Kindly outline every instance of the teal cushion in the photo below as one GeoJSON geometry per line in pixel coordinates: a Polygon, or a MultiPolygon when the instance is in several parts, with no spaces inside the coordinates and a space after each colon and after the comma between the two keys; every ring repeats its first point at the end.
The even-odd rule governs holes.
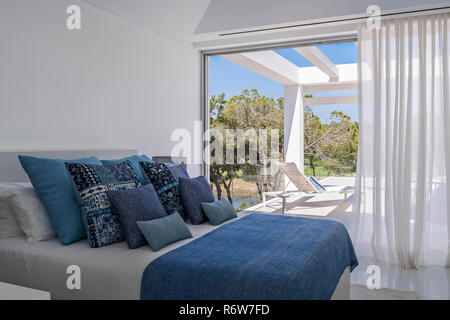
{"type": "Polygon", "coordinates": [[[208,219],[211,224],[215,226],[219,225],[224,222],[233,218],[238,218],[233,207],[225,197],[224,199],[209,203],[207,202],[203,202],[202,205],[204,212],[208,219]]]}
{"type": "Polygon", "coordinates": [[[77,201],[77,197],[72,187],[71,179],[70,179],[65,166],[65,162],[102,165],[101,161],[95,157],[73,160],[39,158],[19,155],[19,159],[31,182],[36,192],[43,204],[55,230],[62,244],[67,245],[80,240],[86,237],[86,232],[82,221],[80,209],[77,201]]]}
{"type": "Polygon", "coordinates": [[[135,155],[137,156],[132,156],[120,159],[108,160],[101,160],[101,162],[105,165],[112,165],[122,163],[126,161],[128,161],[137,175],[141,184],[144,185],[149,183],[148,178],[144,177],[144,176],[140,167],[139,162],[153,162],[150,158],[145,155],[135,155]]]}
{"type": "Polygon", "coordinates": [[[192,234],[178,212],[176,212],[166,217],[148,221],[136,221],[138,227],[146,239],[152,250],[153,251],[157,251],[169,244],[178,241],[189,238],[192,238],[192,234]]]}

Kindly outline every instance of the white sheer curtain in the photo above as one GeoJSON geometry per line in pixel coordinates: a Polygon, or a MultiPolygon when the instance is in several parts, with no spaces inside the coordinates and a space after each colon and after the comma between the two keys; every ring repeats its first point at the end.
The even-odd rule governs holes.
{"type": "Polygon", "coordinates": [[[358,166],[351,229],[353,241],[360,256],[372,256],[378,260],[395,263],[403,267],[412,268],[433,264],[450,266],[450,244],[449,240],[450,222],[450,179],[450,150],[449,59],[450,13],[382,21],[380,29],[370,29],[364,24],[360,26],[358,43],[359,57],[359,122],[360,128],[358,166]]]}

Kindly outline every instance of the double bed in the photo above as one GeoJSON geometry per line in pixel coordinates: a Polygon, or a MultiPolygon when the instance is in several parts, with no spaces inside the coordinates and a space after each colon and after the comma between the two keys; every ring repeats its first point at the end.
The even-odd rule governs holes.
{"type": "MultiPolygon", "coordinates": [[[[148,246],[130,250],[124,241],[93,250],[85,239],[67,246],[62,246],[58,239],[30,243],[22,236],[0,239],[0,281],[51,292],[52,299],[247,299],[329,299],[350,299],[350,270],[358,264],[344,227],[336,223],[325,225],[317,220],[250,213],[239,213],[237,219],[231,220],[217,227],[212,226],[208,222],[200,225],[187,224],[194,237],[171,244],[156,252],[151,251],[148,246]],[[68,289],[67,282],[71,274],[67,272],[68,266],[77,265],[81,272],[81,289],[68,289]],[[268,292],[273,292],[276,283],[297,279],[299,284],[289,284],[272,296],[251,293],[252,289],[268,285],[268,292]],[[278,229],[280,222],[292,225],[294,220],[305,232],[296,236],[293,228],[291,236],[278,229]],[[243,279],[254,279],[247,283],[248,294],[240,296],[236,284],[243,279]],[[217,244],[221,239],[235,250],[224,250],[215,255],[217,244]],[[223,286],[216,290],[216,284],[221,281],[223,286]],[[254,241],[246,244],[244,234],[248,234],[247,241],[254,241]],[[248,257],[249,265],[241,263],[248,257]],[[253,251],[248,251],[249,245],[254,245],[253,251]],[[310,226],[317,229],[306,232],[310,226]],[[334,262],[341,259],[340,264],[334,262]]],[[[15,157],[10,154],[0,153],[0,180],[23,182],[27,179],[13,162],[15,157]],[[2,176],[2,169],[8,168],[8,172],[2,176]]],[[[60,153],[32,153],[37,156],[72,158],[83,157],[86,153],[105,158],[112,158],[135,153],[135,151],[77,151],[60,153]]]]}
{"type": "Polygon", "coordinates": [[[86,239],[64,247],[58,239],[31,243],[27,242],[24,236],[0,239],[0,281],[6,282],[51,292],[52,299],[140,299],[141,278],[144,270],[151,261],[208,233],[217,228],[208,224],[198,225],[187,224],[194,238],[184,240],[171,244],[156,252],[151,251],[149,247],[145,246],[131,250],[124,241],[100,248],[91,249],[86,239]],[[65,273],[70,265],[76,265],[80,267],[81,273],[81,290],[69,290],[65,284],[70,274],[65,273]]]}

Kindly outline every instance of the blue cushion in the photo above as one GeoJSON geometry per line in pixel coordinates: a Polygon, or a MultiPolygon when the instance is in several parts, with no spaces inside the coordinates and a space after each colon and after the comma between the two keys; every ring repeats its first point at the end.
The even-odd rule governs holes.
{"type": "Polygon", "coordinates": [[[186,220],[187,216],[183,207],[179,187],[179,181],[173,175],[166,164],[162,163],[139,162],[142,170],[153,185],[163,206],[168,214],[170,214],[176,211],[186,220]]]}
{"type": "Polygon", "coordinates": [[[105,165],[110,165],[122,163],[126,161],[130,162],[131,166],[134,170],[139,178],[139,182],[143,185],[147,184],[148,182],[143,175],[139,163],[140,161],[145,162],[152,162],[152,160],[145,155],[134,155],[136,156],[132,156],[120,159],[108,160],[101,160],[101,162],[105,165]]]}
{"type": "Polygon", "coordinates": [[[179,214],[176,212],[168,216],[158,219],[147,221],[137,221],[138,228],[139,228],[153,251],[157,251],[169,244],[178,241],[189,238],[192,238],[192,234],[179,214]]]}
{"type": "Polygon", "coordinates": [[[87,164],[96,164],[101,165],[100,160],[94,157],[75,160],[51,159],[19,155],[19,159],[31,182],[36,192],[43,204],[62,245],[67,245],[85,238],[86,234],[81,217],[80,209],[77,202],[77,198],[72,186],[71,181],[64,165],[65,162],[77,162],[87,164]]]}
{"type": "Polygon", "coordinates": [[[184,165],[180,164],[169,163],[165,163],[166,165],[169,169],[172,174],[176,179],[183,178],[189,179],[190,177],[185,168],[184,165]]]}
{"type": "Polygon", "coordinates": [[[193,225],[202,224],[208,220],[203,212],[202,206],[202,202],[214,202],[215,200],[213,193],[208,182],[205,177],[201,176],[200,177],[189,179],[179,178],[179,184],[183,205],[193,225]]]}
{"type": "Polygon", "coordinates": [[[308,176],[309,181],[313,184],[319,193],[321,193],[326,192],[326,188],[317,180],[312,176],[308,176]]]}
{"type": "Polygon", "coordinates": [[[139,187],[140,183],[136,174],[129,162],[126,162],[107,166],[101,165],[88,165],[77,163],[65,163],[68,171],[73,181],[73,187],[78,193],[78,198],[81,209],[81,216],[86,228],[87,237],[90,244],[93,248],[105,246],[117,242],[122,241],[124,237],[119,221],[118,216],[112,209],[111,203],[106,193],[109,190],[121,190],[139,187]]]}
{"type": "Polygon", "coordinates": [[[211,224],[215,226],[219,225],[226,221],[238,217],[233,207],[227,199],[225,198],[211,203],[204,202],[202,205],[204,212],[208,219],[211,224]]]}
{"type": "Polygon", "coordinates": [[[107,191],[107,194],[112,204],[115,211],[119,217],[119,221],[123,231],[126,240],[130,249],[137,248],[146,244],[146,240],[140,231],[137,226],[136,221],[146,221],[161,218],[167,216],[167,214],[160,202],[152,184],[148,184],[139,188],[114,191],[107,191]]]}

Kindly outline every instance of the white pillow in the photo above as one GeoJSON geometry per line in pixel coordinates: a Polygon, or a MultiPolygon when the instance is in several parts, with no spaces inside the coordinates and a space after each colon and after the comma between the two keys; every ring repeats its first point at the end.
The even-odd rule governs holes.
{"type": "Polygon", "coordinates": [[[33,187],[25,187],[21,188],[15,188],[4,192],[8,202],[11,208],[14,213],[20,227],[25,234],[29,242],[34,242],[52,239],[57,237],[56,233],[39,198],[36,194],[33,187]]]}
{"type": "Polygon", "coordinates": [[[0,239],[5,238],[23,235],[23,233],[7,200],[4,193],[6,191],[14,188],[18,188],[26,186],[31,186],[31,183],[8,183],[0,182],[0,239]]]}

